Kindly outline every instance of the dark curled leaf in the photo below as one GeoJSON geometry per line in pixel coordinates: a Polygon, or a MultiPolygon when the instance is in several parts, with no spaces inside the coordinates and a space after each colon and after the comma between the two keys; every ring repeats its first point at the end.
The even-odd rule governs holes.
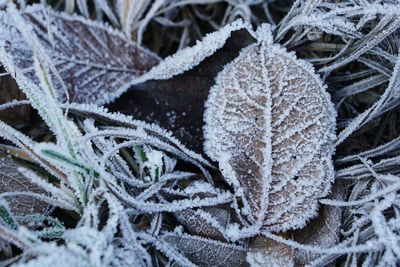
{"type": "MultiPolygon", "coordinates": [[[[11,159],[0,155],[0,193],[24,192],[28,193],[33,192],[31,193],[45,194],[45,191],[43,189],[29,181],[26,177],[20,174],[18,170],[18,165],[11,159]]],[[[31,214],[36,213],[44,213],[49,206],[45,203],[32,197],[24,195],[17,196],[8,196],[4,197],[8,203],[11,211],[13,215],[22,216],[31,214]]]]}
{"type": "Polygon", "coordinates": [[[186,71],[166,80],[151,80],[135,86],[114,102],[109,108],[113,111],[120,111],[126,114],[131,115],[135,118],[149,122],[157,123],[162,127],[171,130],[178,139],[184,144],[193,149],[197,152],[202,150],[203,138],[202,132],[203,122],[204,103],[207,98],[210,88],[214,83],[214,79],[218,72],[222,70],[224,65],[228,63],[238,55],[240,49],[254,42],[254,38],[249,34],[247,30],[238,30],[231,33],[231,36],[227,39],[223,47],[218,49],[214,54],[206,58],[199,64],[190,70],[186,71]]]}
{"type": "Polygon", "coordinates": [[[230,219],[230,213],[229,209],[225,209],[214,207],[206,207],[206,208],[195,210],[189,209],[178,212],[174,214],[178,221],[193,234],[214,239],[217,240],[226,241],[226,238],[223,232],[228,223],[230,219]]]}
{"type": "Polygon", "coordinates": [[[227,244],[219,241],[215,241],[195,236],[184,234],[179,234],[181,235],[171,233],[161,236],[163,240],[170,244],[183,255],[188,258],[192,262],[200,266],[247,266],[246,257],[248,249],[240,246],[227,244]]]}
{"type": "Polygon", "coordinates": [[[231,221],[231,211],[230,207],[225,205],[225,206],[208,207],[204,207],[203,210],[209,214],[219,222],[221,226],[226,227],[231,221]]]}
{"type": "MultiPolygon", "coordinates": [[[[340,230],[342,223],[342,218],[343,208],[339,207],[323,205],[320,210],[318,217],[314,219],[303,229],[294,231],[293,235],[295,240],[300,243],[310,245],[329,248],[340,242],[340,230]]],[[[302,265],[310,264],[314,260],[318,258],[319,254],[299,250],[295,250],[294,257],[297,264],[302,265]]],[[[339,200],[339,201],[344,199],[347,191],[345,182],[341,181],[337,181],[334,185],[331,193],[329,197],[331,199],[339,200]]]]}
{"type": "MultiPolygon", "coordinates": [[[[68,90],[71,102],[104,104],[111,101],[129,88],[131,81],[145,73],[152,67],[158,63],[159,59],[156,55],[138,46],[129,40],[120,32],[105,25],[76,16],[71,16],[67,14],[50,10],[46,16],[42,5],[34,5],[25,9],[22,13],[23,17],[36,35],[68,90]],[[50,22],[50,33],[48,29],[48,18],[50,22]]],[[[33,80],[37,81],[33,67],[32,50],[30,40],[26,41],[17,28],[12,16],[3,11],[0,15],[0,39],[1,45],[5,46],[6,52],[11,54],[17,67],[25,71],[26,75],[33,80]]],[[[64,89],[58,79],[53,74],[53,82],[58,92],[59,96],[65,99],[64,89]]]]}

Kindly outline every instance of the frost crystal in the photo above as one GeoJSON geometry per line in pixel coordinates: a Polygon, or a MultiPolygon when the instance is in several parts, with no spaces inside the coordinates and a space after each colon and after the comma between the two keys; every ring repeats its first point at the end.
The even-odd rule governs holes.
{"type": "Polygon", "coordinates": [[[334,150],[335,128],[335,111],[325,88],[311,66],[279,46],[272,43],[272,38],[265,33],[269,30],[262,26],[258,31],[258,43],[245,48],[235,60],[226,66],[216,79],[216,84],[212,87],[206,104],[205,121],[205,151],[210,158],[219,162],[220,169],[225,177],[236,189],[236,194],[243,196],[244,204],[250,208],[248,218],[254,223],[261,225],[268,230],[277,231],[303,227],[308,219],[316,215],[317,200],[328,193],[334,174],[331,156],[334,150]]]}

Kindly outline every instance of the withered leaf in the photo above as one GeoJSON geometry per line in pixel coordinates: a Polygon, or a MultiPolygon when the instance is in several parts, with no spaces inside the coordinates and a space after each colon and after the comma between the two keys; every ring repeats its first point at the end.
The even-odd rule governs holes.
{"type": "MultiPolygon", "coordinates": [[[[51,10],[47,11],[42,5],[34,5],[25,9],[22,13],[23,17],[26,21],[26,26],[30,26],[32,32],[30,38],[37,38],[60,76],[53,75],[53,83],[57,90],[61,99],[65,99],[65,91],[59,78],[63,81],[68,92],[71,102],[104,104],[108,103],[125,91],[131,86],[131,82],[146,72],[160,61],[156,55],[128,40],[124,34],[103,24],[85,19],[81,17],[51,10]]],[[[0,12],[0,41],[6,52],[10,54],[17,67],[25,71],[28,78],[37,81],[33,67],[33,52],[31,40],[26,40],[19,30],[18,25],[13,19],[13,14],[5,12],[0,12]]]]}
{"type": "MultiPolygon", "coordinates": [[[[342,225],[342,216],[343,208],[339,207],[323,205],[320,210],[318,216],[314,219],[304,228],[293,232],[293,236],[296,241],[302,244],[323,247],[330,247],[336,245],[340,240],[340,229],[342,225]]],[[[319,255],[315,253],[299,250],[295,250],[294,257],[297,265],[305,265],[310,264],[313,260],[317,259],[319,255]]],[[[342,181],[336,181],[332,188],[329,198],[339,200],[339,201],[344,199],[346,195],[346,183],[342,181]]]]}
{"type": "MultiPolygon", "coordinates": [[[[19,165],[15,163],[13,159],[4,156],[0,154],[0,193],[13,192],[24,192],[31,193],[46,194],[45,190],[41,188],[37,185],[29,181],[29,179],[22,175],[18,170],[19,165]]],[[[8,202],[11,211],[13,215],[22,216],[37,213],[44,214],[49,205],[35,198],[29,196],[21,195],[15,196],[7,196],[3,198],[8,202]]]]}
{"type": "Polygon", "coordinates": [[[226,241],[225,233],[223,232],[230,220],[230,213],[229,209],[225,209],[217,207],[206,207],[198,210],[189,209],[178,212],[174,214],[178,221],[183,225],[193,234],[217,240],[226,241]]]}
{"type": "Polygon", "coordinates": [[[165,234],[162,238],[170,244],[177,250],[195,264],[202,266],[247,266],[246,257],[248,249],[240,246],[225,243],[218,241],[211,240],[200,237],[183,234],[176,234],[172,233],[170,234],[165,234]]]}
{"type": "Polygon", "coordinates": [[[220,169],[225,178],[234,186],[237,194],[243,197],[248,217],[252,222],[272,231],[281,231],[304,227],[306,221],[315,216],[319,198],[327,194],[334,176],[333,166],[331,158],[334,148],[333,141],[335,137],[335,111],[323,84],[310,65],[296,57],[278,45],[272,43],[272,37],[268,33],[268,28],[259,29],[259,42],[244,49],[239,56],[219,73],[215,84],[211,89],[206,105],[205,119],[205,151],[210,158],[219,162],[220,169]]]}
{"type": "MultiPolygon", "coordinates": [[[[188,48],[177,53],[167,64],[172,65],[171,69],[176,71],[176,75],[162,74],[157,76],[164,76],[165,79],[158,78],[136,85],[130,90],[117,99],[109,108],[113,111],[119,111],[125,114],[132,115],[134,118],[159,124],[162,127],[171,130],[178,139],[184,144],[198,152],[202,151],[203,139],[202,129],[203,125],[204,102],[206,101],[210,88],[214,83],[214,79],[218,72],[222,70],[224,65],[231,61],[238,55],[240,50],[255,41],[246,29],[236,29],[224,41],[223,47],[218,48],[216,52],[204,58],[200,55],[202,49],[207,50],[207,46],[200,41],[198,47],[188,48]],[[194,66],[191,69],[182,67],[184,61],[192,62],[194,66]],[[178,71],[182,68],[182,72],[178,71]]],[[[225,29],[222,29],[218,34],[225,29]]]]}
{"type": "Polygon", "coordinates": [[[247,260],[252,267],[271,267],[284,266],[289,267],[294,266],[293,255],[293,249],[289,246],[275,241],[262,236],[257,236],[252,244],[250,252],[248,253],[247,260]]]}

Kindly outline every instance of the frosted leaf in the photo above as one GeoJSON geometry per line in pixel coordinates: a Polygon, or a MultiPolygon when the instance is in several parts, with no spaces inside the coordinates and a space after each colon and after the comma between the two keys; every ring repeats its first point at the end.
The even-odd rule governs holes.
{"type": "Polygon", "coordinates": [[[277,45],[272,44],[271,37],[259,34],[259,43],[246,47],[235,60],[226,66],[216,79],[216,83],[211,89],[206,105],[204,133],[205,140],[204,149],[210,158],[219,162],[219,168],[225,177],[234,187],[237,194],[243,197],[248,218],[254,223],[263,225],[266,230],[279,231],[303,227],[308,219],[316,215],[317,200],[327,194],[334,176],[331,156],[334,150],[335,128],[335,111],[325,88],[311,66],[277,45]]]}
{"type": "MultiPolygon", "coordinates": [[[[28,178],[19,173],[18,168],[19,167],[12,159],[5,157],[0,157],[0,193],[10,192],[30,192],[34,193],[45,194],[44,190],[35,184],[31,183],[28,178]]],[[[48,207],[48,204],[34,198],[25,195],[21,196],[16,195],[11,197],[8,196],[4,197],[7,201],[13,214],[21,216],[36,213],[44,213],[48,207]]]]}
{"type": "Polygon", "coordinates": [[[255,239],[251,247],[252,247],[251,251],[247,254],[247,262],[253,267],[276,267],[285,266],[289,267],[294,266],[293,255],[293,249],[286,245],[264,237],[260,236],[255,239]]]}
{"type": "MultiPolygon", "coordinates": [[[[131,81],[145,73],[160,61],[157,56],[126,39],[123,33],[99,23],[74,15],[70,15],[50,10],[47,15],[42,5],[33,5],[24,10],[22,14],[28,25],[36,35],[44,49],[52,61],[56,70],[68,89],[70,100],[74,102],[103,104],[111,101],[129,88],[131,81]],[[51,23],[49,28],[47,19],[50,19],[51,23]]],[[[6,52],[11,54],[17,68],[24,70],[26,76],[38,83],[33,66],[32,50],[30,41],[25,39],[18,30],[10,14],[3,11],[0,15],[0,45],[7,46],[6,52]]],[[[66,95],[58,78],[54,78],[53,82],[60,95],[66,95]]]]}
{"type": "Polygon", "coordinates": [[[247,266],[246,259],[247,249],[240,246],[227,244],[219,241],[215,241],[195,236],[184,234],[176,235],[178,234],[167,234],[161,237],[173,246],[177,250],[191,261],[200,266],[247,266]]]}
{"type": "Polygon", "coordinates": [[[220,206],[222,207],[204,207],[203,210],[217,220],[219,224],[225,228],[231,221],[231,213],[229,208],[225,206],[220,206]]]}
{"type": "Polygon", "coordinates": [[[224,209],[215,207],[207,207],[203,209],[193,210],[189,209],[178,212],[175,213],[175,216],[179,222],[185,226],[191,233],[205,237],[223,241],[227,239],[223,231],[226,227],[230,219],[230,213],[228,209],[224,209]]]}
{"type": "MultiPolygon", "coordinates": [[[[298,231],[294,231],[293,235],[295,240],[301,244],[312,245],[322,247],[332,247],[340,242],[340,231],[342,224],[342,216],[343,208],[339,207],[323,205],[318,216],[308,224],[305,228],[298,231]]],[[[315,253],[299,250],[295,250],[294,255],[296,263],[302,265],[310,264],[310,263],[321,255],[315,253]]],[[[343,200],[346,193],[346,184],[342,181],[337,181],[333,187],[330,198],[337,200],[343,200]]]]}

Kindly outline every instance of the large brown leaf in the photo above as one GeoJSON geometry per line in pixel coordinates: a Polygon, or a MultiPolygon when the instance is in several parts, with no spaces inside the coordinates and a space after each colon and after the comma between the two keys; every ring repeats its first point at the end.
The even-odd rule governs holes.
{"type": "Polygon", "coordinates": [[[318,200],[327,194],[334,177],[331,156],[334,150],[335,128],[335,111],[323,84],[311,66],[279,46],[272,43],[272,37],[267,34],[268,29],[262,27],[259,31],[259,42],[244,49],[239,56],[219,73],[206,104],[205,123],[205,150],[208,156],[219,163],[220,169],[224,176],[234,187],[238,195],[243,197],[245,205],[243,211],[252,222],[263,226],[266,230],[279,231],[304,227],[307,220],[316,215],[318,200]]]}
{"type": "Polygon", "coordinates": [[[177,250],[195,264],[202,266],[247,266],[246,257],[248,250],[246,248],[239,246],[211,240],[195,236],[184,234],[179,234],[181,235],[170,233],[172,234],[166,234],[161,238],[169,243],[173,248],[177,250]]]}
{"type": "MultiPolygon", "coordinates": [[[[59,76],[53,75],[53,82],[61,99],[65,99],[65,90],[67,88],[71,102],[104,104],[110,102],[130,87],[133,81],[159,62],[159,58],[148,50],[141,48],[126,38],[124,34],[103,24],[85,19],[79,16],[48,10],[41,5],[35,5],[27,8],[21,13],[27,24],[22,26],[16,22],[14,12],[0,12],[0,43],[11,56],[17,68],[24,70],[28,78],[37,81],[33,65],[33,56],[34,39],[38,39],[40,44],[57,72],[59,76]],[[25,37],[20,31],[20,27],[26,28],[25,37]],[[60,79],[66,85],[63,89],[60,79]]],[[[35,48],[35,52],[40,54],[39,48],[35,48]]]]}

